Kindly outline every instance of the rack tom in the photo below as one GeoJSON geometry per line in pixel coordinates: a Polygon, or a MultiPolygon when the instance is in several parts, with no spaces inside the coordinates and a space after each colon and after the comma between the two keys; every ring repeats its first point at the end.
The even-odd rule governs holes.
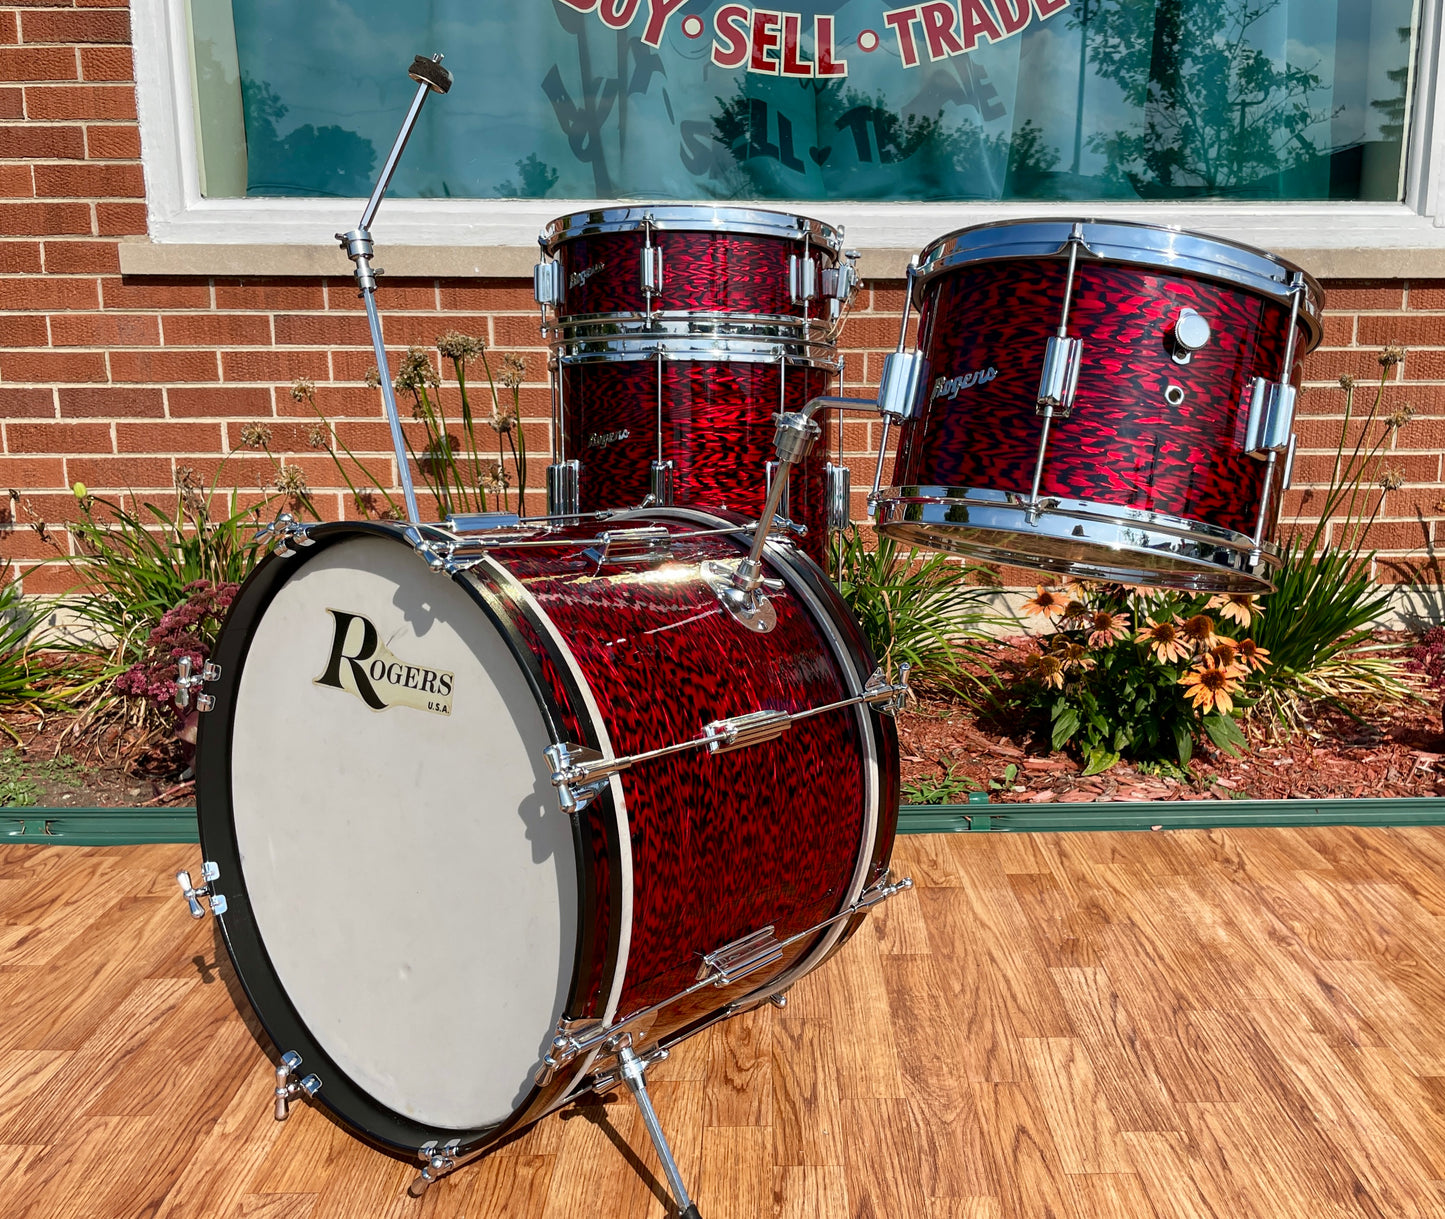
{"type": "Polygon", "coordinates": [[[851,261],[842,250],[842,231],[804,216],[753,208],[676,204],[596,210],[563,216],[547,225],[539,240],[548,258],[536,268],[536,296],[553,313],[559,339],[594,338],[624,330],[651,329],[656,322],[684,321],[694,328],[721,325],[758,334],[827,332],[835,327],[857,283],[851,261]]]}
{"type": "Polygon", "coordinates": [[[882,490],[876,508],[879,531],[913,544],[1080,577],[1211,591],[1266,591],[1277,556],[1271,540],[1293,457],[1293,406],[1300,357],[1320,342],[1323,292],[1315,280],[1287,261],[1251,247],[1170,228],[1113,221],[1034,220],[984,225],[952,233],[923,250],[913,287],[920,313],[918,386],[902,416],[893,485],[882,490]]]}

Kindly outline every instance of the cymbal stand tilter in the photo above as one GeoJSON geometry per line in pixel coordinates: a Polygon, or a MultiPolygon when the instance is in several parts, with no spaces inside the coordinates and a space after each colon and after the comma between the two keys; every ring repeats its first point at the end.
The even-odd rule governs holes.
{"type": "Polygon", "coordinates": [[[384,344],[381,321],[375,300],[376,278],[381,272],[370,267],[374,249],[370,228],[429,92],[444,94],[451,88],[453,76],[439,64],[443,56],[439,53],[429,58],[416,56],[408,74],[419,86],[357,228],[334,235],[355,265],[355,278],[366,309],[376,359],[376,363],[409,523],[414,527],[420,523],[418,506],[384,344]]]}

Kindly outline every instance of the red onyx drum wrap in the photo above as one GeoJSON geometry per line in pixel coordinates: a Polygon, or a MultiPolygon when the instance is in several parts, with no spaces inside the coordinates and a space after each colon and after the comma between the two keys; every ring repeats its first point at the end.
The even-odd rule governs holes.
{"type": "Polygon", "coordinates": [[[629,1024],[638,1051],[671,1044],[785,989],[828,957],[864,916],[852,903],[887,874],[899,807],[898,741],[890,715],[856,702],[792,721],[779,735],[715,753],[705,746],[631,762],[569,814],[559,799],[552,745],[576,745],[619,760],[701,739],[710,723],[761,711],[802,713],[862,696],[874,663],[851,615],[821,570],[789,543],[769,542],[763,557],[776,626],[758,634],[722,608],[706,564],[736,562],[748,552],[741,519],[679,508],[622,514],[607,529],[663,528],[671,551],[614,558],[591,525],[482,534],[465,560],[436,573],[398,525],[329,523],[261,563],[239,592],[214,653],[219,668],[197,742],[198,818],[213,894],[223,898],[221,929],[247,996],[279,1051],[295,1050],[320,1082],[314,1098],[357,1133],[395,1151],[454,1141],[459,1163],[562,1104],[587,1075],[616,1065],[588,1050],[538,1074],[561,1019],[629,1024]],[[779,954],[740,978],[694,990],[704,956],[760,933],[773,935],[779,954]]]}
{"type": "MultiPolygon", "coordinates": [[[[795,238],[739,233],[658,229],[651,232],[652,245],[662,251],[662,287],[651,299],[654,314],[727,314],[735,320],[755,317],[826,320],[827,300],[794,301],[791,288],[790,261],[793,256],[811,258],[819,270],[837,265],[837,257],[830,249],[795,238]]],[[[629,231],[593,233],[561,240],[555,254],[562,267],[563,298],[556,309],[563,320],[600,315],[645,313],[648,304],[640,282],[645,236],[640,226],[629,231]]]]}
{"type": "MultiPolygon", "coordinates": [[[[1253,535],[1267,467],[1242,451],[1251,377],[1278,378],[1288,333],[1289,307],[1245,290],[1191,276],[1085,259],[1079,261],[1068,329],[1084,343],[1072,415],[1053,421],[1040,489],[1041,495],[1103,503],[1202,522],[1253,535]],[[1203,315],[1212,329],[1211,341],[1185,365],[1172,360],[1166,338],[1176,316],[1186,306],[1203,315]],[[1178,406],[1165,401],[1171,384],[1184,392],[1178,406]]],[[[1058,329],[1067,265],[1061,258],[971,263],[942,272],[921,288],[919,348],[926,358],[916,414],[902,425],[894,481],[896,485],[988,488],[1028,494],[1041,431],[1036,403],[1044,345],[1058,329]],[[967,387],[955,382],[980,373],[967,387]]],[[[1283,468],[1277,464],[1265,537],[1271,534],[1283,468]]],[[[1308,347],[1301,323],[1300,353],[1308,347]]]]}
{"type": "MultiPolygon", "coordinates": [[[[777,739],[716,756],[703,749],[640,765],[622,777],[632,840],[634,886],[629,966],[617,1011],[626,1013],[664,1000],[694,984],[702,955],[771,924],[781,940],[836,913],[854,876],[871,788],[881,782],[884,794],[875,841],[869,846],[868,884],[885,872],[897,819],[897,747],[891,719],[867,711],[878,739],[865,741],[857,712],[847,709],[803,720],[777,739]],[[879,778],[869,776],[869,756],[878,757],[879,778]]],[[[619,756],[643,752],[697,736],[701,724],[763,708],[797,712],[849,697],[851,693],[817,613],[795,594],[777,598],[778,626],[766,635],[752,635],[720,610],[715,593],[693,575],[664,579],[629,565],[602,568],[581,550],[504,554],[503,561],[572,648],[619,756]]],[[[649,1038],[662,1039],[719,1007],[717,992],[708,990],[667,1006],[649,1038]]],[[[723,539],[676,543],[675,557],[693,571],[704,556],[735,557],[738,549],[723,539]]],[[[828,618],[858,656],[866,651],[848,615],[817,579],[814,593],[829,596],[828,618]]],[[[607,809],[598,804],[583,811],[595,861],[603,863],[607,809]]],[[[579,1015],[597,1015],[602,998],[600,954],[594,954],[595,985],[579,1015]]],[[[608,906],[611,868],[603,864],[594,883],[597,908],[608,906]]],[[[783,973],[813,946],[807,940],[789,949],[773,973],[783,973]]],[[[671,513],[631,515],[626,524],[663,523],[679,529],[671,513]]],[[[568,684],[555,668],[547,676],[560,705],[568,699],[568,684]]],[[[578,716],[570,726],[580,740],[586,728],[578,716]]]]}
{"type": "MultiPolygon", "coordinates": [[[[773,413],[799,410],[810,398],[826,393],[834,372],[827,367],[804,363],[731,359],[662,359],[644,358],[588,357],[562,361],[563,434],[566,457],[580,460],[580,507],[586,512],[640,505],[649,492],[649,469],[658,452],[659,374],[661,378],[662,460],[674,462],[674,501],[756,514],[765,506],[768,462],[775,458],[773,413]]],[[[808,528],[799,544],[816,561],[824,563],[827,537],[826,446],[821,439],[790,477],[782,514],[808,528]]]]}

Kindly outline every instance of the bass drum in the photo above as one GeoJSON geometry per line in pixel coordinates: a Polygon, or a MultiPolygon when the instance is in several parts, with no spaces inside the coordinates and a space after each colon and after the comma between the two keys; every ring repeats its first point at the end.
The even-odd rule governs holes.
{"type": "Polygon", "coordinates": [[[886,878],[898,806],[897,740],[890,716],[866,696],[873,663],[843,603],[816,566],[786,542],[767,547],[773,629],[761,634],[721,608],[715,575],[746,553],[736,520],[677,508],[613,517],[601,538],[589,526],[457,536],[370,522],[317,525],[264,561],[241,590],[218,642],[212,708],[203,718],[197,753],[199,821],[226,945],[251,1005],[280,1052],[295,1051],[320,1086],[314,1098],[359,1136],[409,1156],[438,1144],[460,1162],[579,1094],[610,1064],[595,1032],[624,1024],[641,1054],[782,992],[832,952],[886,878]],[[562,781],[558,768],[597,758],[631,762],[562,781]],[[425,563],[416,542],[446,537],[453,558],[425,563]]]}

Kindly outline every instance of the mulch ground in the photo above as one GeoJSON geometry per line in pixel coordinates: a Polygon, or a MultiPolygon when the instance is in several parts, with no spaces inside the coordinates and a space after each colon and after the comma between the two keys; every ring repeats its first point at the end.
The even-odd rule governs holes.
{"type": "Polygon", "coordinates": [[[1236,758],[1209,747],[1200,747],[1186,774],[1122,762],[1103,774],[1084,777],[1081,762],[1031,740],[1004,734],[961,702],[925,694],[899,716],[903,782],[916,792],[952,787],[956,792],[940,803],[965,803],[968,789],[988,792],[990,801],[1019,803],[1234,799],[1298,799],[1445,796],[1445,741],[1439,704],[1401,704],[1360,721],[1324,706],[1311,709],[1305,731],[1286,737],[1270,733],[1263,723],[1245,723],[1250,749],[1236,758]]]}
{"type": "MultiPolygon", "coordinates": [[[[1250,748],[1238,758],[1201,745],[1188,771],[1120,763],[1103,774],[1084,777],[1081,763],[1066,753],[1051,753],[1046,742],[1008,730],[963,701],[924,690],[899,716],[905,801],[939,803],[966,803],[970,791],[984,792],[996,803],[1445,796],[1445,743],[1438,692],[1429,701],[1394,704],[1382,711],[1355,717],[1322,705],[1309,709],[1302,732],[1283,736],[1259,722],[1245,722],[1250,748]]],[[[29,802],[41,807],[178,807],[195,803],[188,746],[123,730],[114,723],[79,730],[66,717],[9,712],[3,721],[21,740],[0,739],[0,775],[23,773],[29,802]],[[69,755],[80,765],[54,766],[50,760],[69,755]]],[[[8,802],[0,782],[0,806],[8,802]]]]}

